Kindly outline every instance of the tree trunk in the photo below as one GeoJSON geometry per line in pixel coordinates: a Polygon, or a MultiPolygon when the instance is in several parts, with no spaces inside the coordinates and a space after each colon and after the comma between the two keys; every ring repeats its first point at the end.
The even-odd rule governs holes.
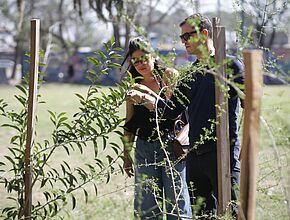
{"type": "Polygon", "coordinates": [[[23,19],[24,15],[25,1],[23,0],[18,0],[17,3],[18,13],[19,19],[18,17],[17,31],[16,35],[17,35],[16,39],[15,55],[15,59],[14,57],[15,62],[13,67],[12,74],[10,79],[15,79],[17,67],[18,63],[19,65],[21,60],[22,47],[20,46],[21,44],[21,34],[23,26],[23,19]]]}
{"type": "Polygon", "coordinates": [[[126,23],[125,30],[126,30],[125,33],[125,37],[124,35],[125,39],[125,43],[124,48],[128,48],[129,44],[130,33],[131,31],[130,25],[126,23]]]}
{"type": "Polygon", "coordinates": [[[120,32],[119,23],[117,22],[113,22],[113,31],[115,39],[115,43],[116,47],[121,47],[120,38],[121,37],[120,32]]]}
{"type": "Polygon", "coordinates": [[[17,40],[16,43],[14,55],[14,62],[15,60],[12,72],[10,79],[10,80],[14,80],[16,76],[17,66],[19,64],[21,64],[21,60],[23,49],[22,51],[21,41],[19,40],[17,40]]]}
{"type": "MultiPolygon", "coordinates": [[[[63,6],[64,2],[65,1],[61,0],[59,4],[58,10],[59,12],[59,25],[58,30],[59,38],[58,38],[60,41],[62,48],[63,49],[65,50],[66,54],[69,54],[70,51],[69,50],[67,43],[64,38],[63,35],[63,24],[65,20],[63,16],[63,6]]],[[[70,54],[72,54],[75,52],[73,51],[74,52],[70,54]]]]}
{"type": "Polygon", "coordinates": [[[257,23],[256,26],[257,27],[256,30],[257,30],[256,35],[256,46],[265,47],[265,35],[263,26],[264,24],[262,23],[261,25],[257,23]]]}
{"type": "Polygon", "coordinates": [[[274,41],[276,33],[276,27],[274,27],[270,36],[270,38],[268,44],[268,48],[271,49],[272,49],[272,48],[274,41]]]}

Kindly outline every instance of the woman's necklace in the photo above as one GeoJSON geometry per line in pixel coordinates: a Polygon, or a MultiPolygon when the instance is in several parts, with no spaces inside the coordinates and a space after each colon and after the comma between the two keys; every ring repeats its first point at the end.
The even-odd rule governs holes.
{"type": "Polygon", "coordinates": [[[158,93],[160,89],[160,81],[157,77],[153,76],[151,77],[145,81],[146,80],[142,80],[141,83],[142,84],[146,86],[155,92],[158,93]]]}

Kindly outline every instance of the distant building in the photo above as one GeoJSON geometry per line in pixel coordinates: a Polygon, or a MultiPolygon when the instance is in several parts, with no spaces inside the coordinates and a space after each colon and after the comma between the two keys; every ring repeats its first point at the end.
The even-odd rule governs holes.
{"type": "MultiPolygon", "coordinates": [[[[274,42],[273,43],[272,50],[276,55],[280,57],[280,60],[284,61],[285,63],[289,63],[290,65],[290,33],[281,32],[277,32],[275,36],[274,42]]],[[[290,32],[290,27],[289,30],[288,32],[290,32]]],[[[289,70],[290,72],[290,69],[289,70]]]]}

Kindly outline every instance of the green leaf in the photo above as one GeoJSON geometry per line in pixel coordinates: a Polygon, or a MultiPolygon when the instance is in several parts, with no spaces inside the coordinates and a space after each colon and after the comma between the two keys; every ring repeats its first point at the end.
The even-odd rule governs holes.
{"type": "Polygon", "coordinates": [[[117,53],[113,50],[108,53],[111,58],[111,55],[113,55],[117,53]]]}
{"type": "Polygon", "coordinates": [[[122,166],[119,164],[118,163],[119,169],[121,172],[123,176],[124,174],[124,170],[123,166],[122,166]]]}
{"type": "Polygon", "coordinates": [[[51,216],[51,217],[55,216],[58,212],[58,206],[57,202],[54,202],[54,211],[52,215],[51,216]]]}
{"type": "Polygon", "coordinates": [[[95,183],[93,183],[95,191],[95,195],[98,196],[98,191],[97,187],[95,183]]]}
{"type": "Polygon", "coordinates": [[[69,173],[67,174],[69,178],[69,182],[71,186],[75,186],[74,183],[74,182],[78,183],[78,181],[75,176],[69,173]]]}
{"type": "Polygon", "coordinates": [[[10,144],[16,144],[15,141],[19,138],[20,140],[20,137],[18,136],[13,136],[10,141],[10,144]]]}
{"type": "Polygon", "coordinates": [[[41,187],[45,186],[46,182],[47,182],[48,178],[43,178],[41,182],[41,184],[40,188],[43,188],[41,187]]]}
{"type": "Polygon", "coordinates": [[[44,206],[44,216],[48,216],[48,212],[46,208],[44,206]]]}
{"type": "Polygon", "coordinates": [[[66,112],[63,112],[59,113],[58,117],[60,117],[66,114],[66,112]]]}
{"type": "Polygon", "coordinates": [[[98,144],[96,139],[93,139],[92,142],[93,142],[94,150],[94,157],[96,158],[98,155],[98,144]]]}
{"type": "Polygon", "coordinates": [[[110,41],[112,47],[115,43],[115,38],[113,34],[110,41]]]}
{"type": "Polygon", "coordinates": [[[73,210],[76,206],[76,199],[73,194],[71,194],[72,196],[72,208],[73,210]]]}
{"type": "Polygon", "coordinates": [[[109,164],[111,164],[113,160],[113,158],[109,155],[106,156],[106,157],[108,160],[109,164]]]}
{"type": "Polygon", "coordinates": [[[119,47],[115,47],[114,50],[117,51],[122,51],[120,52],[124,51],[124,49],[119,47]]]}
{"type": "Polygon", "coordinates": [[[80,142],[76,142],[76,146],[77,145],[79,149],[81,154],[83,154],[83,148],[81,143],[80,142]]]}
{"type": "Polygon", "coordinates": [[[124,57],[118,54],[115,54],[109,57],[112,59],[122,59],[124,57]]]}
{"type": "Polygon", "coordinates": [[[58,176],[59,176],[59,172],[54,168],[51,168],[54,173],[58,176]]]}
{"type": "MultiPolygon", "coordinates": [[[[99,66],[101,63],[98,59],[93,57],[89,57],[88,60],[88,61],[96,66],[99,66]]],[[[97,52],[96,53],[97,55],[97,52]]]]}
{"type": "Polygon", "coordinates": [[[63,123],[63,127],[64,126],[70,130],[72,129],[71,125],[67,123],[63,123]]]}
{"type": "Polygon", "coordinates": [[[49,212],[50,213],[52,213],[53,207],[51,203],[48,204],[49,212]]]}
{"type": "Polygon", "coordinates": [[[67,183],[63,178],[59,178],[59,181],[63,183],[62,184],[66,187],[67,187],[67,183]]]}
{"type": "Polygon", "coordinates": [[[71,172],[71,169],[69,165],[66,161],[63,161],[63,162],[67,167],[71,172]]]}
{"type": "Polygon", "coordinates": [[[122,68],[121,67],[121,65],[117,63],[111,63],[107,65],[110,67],[122,68]]]}
{"type": "Polygon", "coordinates": [[[103,75],[108,75],[108,71],[112,69],[108,68],[105,68],[104,70],[100,71],[100,73],[98,74],[103,75]]]}
{"type": "Polygon", "coordinates": [[[103,52],[99,51],[96,53],[101,56],[103,59],[107,59],[107,57],[103,52]]]}
{"type": "Polygon", "coordinates": [[[83,190],[85,197],[85,202],[88,203],[88,193],[84,188],[83,190]]]}
{"type": "Polygon", "coordinates": [[[61,168],[63,172],[63,175],[66,175],[67,172],[63,164],[60,164],[61,168]]]}
{"type": "Polygon", "coordinates": [[[27,95],[28,90],[27,92],[27,90],[24,86],[20,85],[16,85],[17,90],[18,89],[26,95],[27,95]]]}
{"type": "Polygon", "coordinates": [[[120,146],[115,143],[111,142],[110,144],[112,145],[112,148],[116,154],[117,156],[119,154],[120,146]]]}
{"type": "Polygon", "coordinates": [[[8,196],[7,198],[6,196],[6,198],[15,202],[17,202],[17,199],[13,197],[8,196]]]}
{"type": "Polygon", "coordinates": [[[48,110],[49,114],[51,115],[50,119],[54,126],[56,126],[56,117],[55,113],[51,112],[53,111],[48,110]]]}
{"type": "Polygon", "coordinates": [[[10,157],[6,155],[4,157],[8,160],[13,164],[15,164],[15,161],[10,157]]]}
{"type": "Polygon", "coordinates": [[[63,145],[63,147],[66,151],[69,156],[70,154],[68,147],[65,145],[63,145]]]}
{"type": "Polygon", "coordinates": [[[50,193],[48,191],[44,191],[43,193],[46,199],[47,202],[51,197],[50,193]]]}
{"type": "Polygon", "coordinates": [[[56,118],[55,113],[50,110],[47,110],[48,112],[51,116],[52,117],[55,119],[56,118]]]}
{"type": "Polygon", "coordinates": [[[21,131],[20,127],[19,127],[15,125],[9,124],[2,124],[1,127],[8,127],[16,129],[17,131],[21,131]]]}
{"type": "Polygon", "coordinates": [[[110,173],[108,171],[107,174],[106,184],[109,183],[110,179],[110,173]]]}
{"type": "Polygon", "coordinates": [[[92,75],[96,75],[98,73],[96,71],[92,70],[88,70],[87,72],[92,75]]]}
{"type": "Polygon", "coordinates": [[[61,124],[69,118],[67,117],[61,117],[58,122],[57,127],[59,127],[61,125],[63,125],[61,124]]]}
{"type": "Polygon", "coordinates": [[[107,145],[107,143],[106,136],[103,136],[103,149],[104,151],[107,145]]]}
{"type": "Polygon", "coordinates": [[[120,131],[118,130],[115,130],[114,133],[118,134],[121,138],[123,135],[124,134],[120,131]]]}
{"type": "Polygon", "coordinates": [[[95,157],[96,165],[97,165],[101,168],[99,169],[103,169],[104,166],[102,161],[100,159],[96,158],[95,157]]]}
{"type": "Polygon", "coordinates": [[[25,98],[21,96],[16,95],[14,96],[24,107],[26,104],[27,100],[26,96],[25,98]]]}

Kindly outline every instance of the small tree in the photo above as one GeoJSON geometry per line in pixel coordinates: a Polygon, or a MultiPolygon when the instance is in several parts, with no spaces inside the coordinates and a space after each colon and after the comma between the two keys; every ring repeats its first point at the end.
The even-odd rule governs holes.
{"type": "MultiPolygon", "coordinates": [[[[106,74],[113,68],[120,67],[111,60],[121,58],[119,54],[119,48],[114,47],[114,38],[110,42],[105,44],[106,52],[97,52],[95,57],[88,58],[95,66],[99,67],[99,71],[89,71],[89,78],[93,84],[89,87],[86,95],[84,96],[77,94],[80,104],[79,111],[73,116],[73,120],[69,122],[66,112],[56,113],[49,111],[51,121],[54,128],[51,135],[51,140],[35,141],[35,146],[32,150],[31,161],[33,164],[32,188],[41,191],[43,197],[39,198],[33,197],[32,214],[31,218],[36,219],[40,219],[57,215],[61,208],[68,203],[68,199],[71,198],[72,208],[76,208],[77,200],[74,192],[82,190],[87,201],[88,195],[87,188],[90,183],[94,186],[96,193],[98,188],[97,180],[104,180],[109,183],[111,174],[117,169],[123,169],[117,162],[121,155],[121,151],[118,144],[110,142],[109,135],[122,135],[118,129],[123,120],[117,113],[121,104],[123,103],[126,86],[118,86],[114,89],[110,89],[109,95],[102,93],[94,83],[102,74],[106,74]],[[58,162],[53,161],[53,157],[60,149],[64,149],[69,157],[73,151],[79,151],[80,155],[84,153],[88,147],[93,147],[95,153],[93,156],[94,164],[88,163],[78,167],[73,167],[64,159],[58,162]],[[105,157],[98,155],[102,150],[106,154],[105,157]]],[[[6,160],[0,163],[1,171],[0,184],[4,186],[10,195],[7,199],[11,200],[13,204],[3,209],[1,215],[6,219],[22,219],[25,207],[24,204],[24,156],[26,137],[28,86],[28,80],[24,78],[24,84],[16,87],[21,91],[21,94],[15,96],[23,108],[18,112],[11,110],[7,110],[8,105],[2,98],[0,101],[0,115],[9,121],[1,125],[3,127],[9,127],[17,133],[11,137],[10,142],[9,153],[3,156],[6,160]]]]}

